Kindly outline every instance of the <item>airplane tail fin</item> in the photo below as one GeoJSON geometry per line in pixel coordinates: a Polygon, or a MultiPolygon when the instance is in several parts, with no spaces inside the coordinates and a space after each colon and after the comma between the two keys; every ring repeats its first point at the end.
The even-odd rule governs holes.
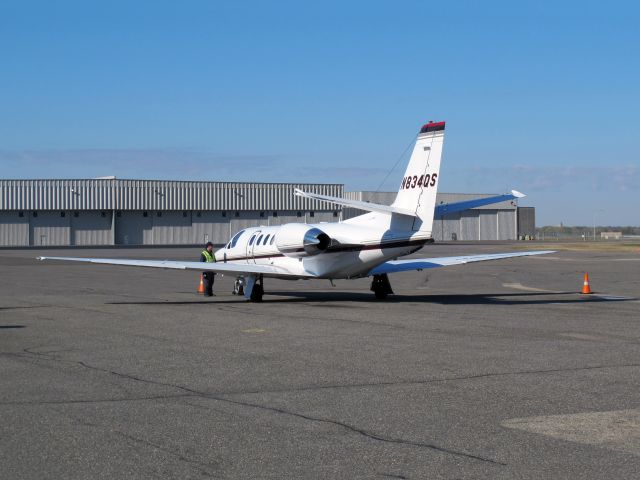
{"type": "Polygon", "coordinates": [[[415,217],[412,228],[415,231],[431,232],[436,204],[436,195],[437,191],[444,136],[445,122],[429,122],[421,128],[397,196],[391,207],[414,212],[415,217]]]}

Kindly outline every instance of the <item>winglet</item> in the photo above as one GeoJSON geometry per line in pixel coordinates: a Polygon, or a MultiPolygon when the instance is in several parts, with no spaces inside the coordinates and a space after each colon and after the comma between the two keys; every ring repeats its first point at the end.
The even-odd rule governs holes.
{"type": "Polygon", "coordinates": [[[511,190],[511,194],[515,197],[518,198],[522,198],[526,196],[527,195],[515,190],[511,190]]]}

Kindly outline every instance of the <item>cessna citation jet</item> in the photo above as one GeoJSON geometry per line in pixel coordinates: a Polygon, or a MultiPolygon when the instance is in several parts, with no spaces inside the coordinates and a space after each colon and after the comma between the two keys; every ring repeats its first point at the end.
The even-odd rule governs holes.
{"type": "Polygon", "coordinates": [[[429,122],[421,128],[396,198],[392,205],[381,205],[310,193],[296,190],[298,196],[355,208],[370,212],[338,223],[307,224],[293,223],[277,226],[264,226],[244,229],[235,234],[225,246],[215,252],[216,263],[190,262],[87,258],[38,257],[42,260],[57,260],[170,269],[210,270],[214,272],[237,275],[235,292],[252,301],[261,301],[264,293],[263,279],[267,277],[287,279],[346,279],[373,277],[371,289],[379,300],[393,293],[388,277],[389,273],[440,267],[474,262],[550,253],[550,251],[537,251],[416,259],[397,259],[415,252],[432,241],[432,225],[435,217],[525,196],[515,190],[509,194],[467,201],[436,205],[436,196],[444,136],[445,122],[429,122]]]}

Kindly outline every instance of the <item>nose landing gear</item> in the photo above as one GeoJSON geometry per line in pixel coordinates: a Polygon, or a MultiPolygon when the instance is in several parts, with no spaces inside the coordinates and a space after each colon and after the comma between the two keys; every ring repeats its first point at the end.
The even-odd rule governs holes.
{"type": "Polygon", "coordinates": [[[245,282],[244,277],[239,276],[241,277],[237,277],[234,283],[234,285],[232,293],[234,295],[244,295],[244,288],[245,282]]]}

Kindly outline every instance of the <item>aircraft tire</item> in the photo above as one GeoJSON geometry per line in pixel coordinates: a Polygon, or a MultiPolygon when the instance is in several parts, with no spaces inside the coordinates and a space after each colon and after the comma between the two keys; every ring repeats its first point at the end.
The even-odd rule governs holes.
{"type": "Polygon", "coordinates": [[[375,298],[379,300],[383,300],[387,298],[388,295],[386,291],[382,290],[375,290],[374,292],[375,298]]]}
{"type": "Polygon", "coordinates": [[[255,284],[252,291],[250,296],[250,300],[253,302],[262,302],[263,292],[264,294],[262,285],[259,284],[255,284]]]}

